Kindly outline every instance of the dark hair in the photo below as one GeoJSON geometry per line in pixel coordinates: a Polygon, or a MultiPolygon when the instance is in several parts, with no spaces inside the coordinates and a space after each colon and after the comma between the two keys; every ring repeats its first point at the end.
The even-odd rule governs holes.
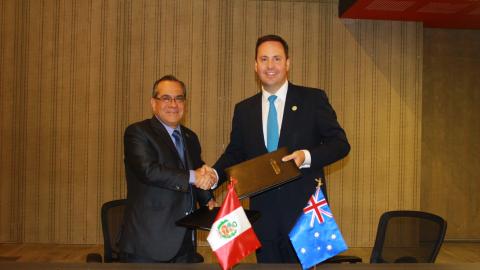
{"type": "Polygon", "coordinates": [[[287,42],[281,37],[277,35],[266,35],[259,38],[258,39],[256,43],[255,59],[257,58],[258,50],[259,47],[262,43],[270,41],[275,41],[281,43],[284,49],[284,50],[287,60],[289,57],[288,51],[289,51],[287,42]]]}
{"type": "Polygon", "coordinates": [[[155,98],[157,92],[156,92],[158,84],[163,81],[172,81],[177,82],[181,85],[183,92],[184,95],[186,95],[186,87],[183,81],[180,80],[175,77],[176,76],[170,75],[166,75],[154,82],[152,93],[152,98],[155,98]]]}

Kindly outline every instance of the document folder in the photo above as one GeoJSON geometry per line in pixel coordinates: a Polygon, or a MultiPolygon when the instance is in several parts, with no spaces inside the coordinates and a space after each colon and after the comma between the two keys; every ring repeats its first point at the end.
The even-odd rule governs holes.
{"type": "MultiPolygon", "coordinates": [[[[220,208],[216,207],[210,211],[207,207],[201,207],[190,214],[180,219],[176,223],[177,225],[189,228],[196,229],[210,230],[214,222],[218,212],[220,208]]],[[[255,222],[260,217],[260,213],[257,211],[245,209],[245,212],[250,222],[251,223],[255,222]]]]}
{"type": "Polygon", "coordinates": [[[239,199],[253,196],[286,183],[294,180],[300,177],[300,172],[293,160],[284,163],[281,158],[289,154],[287,147],[283,147],[273,152],[268,153],[246,161],[230,167],[224,170],[228,177],[233,177],[238,181],[235,187],[239,199]]]}
{"type": "MultiPolygon", "coordinates": [[[[286,162],[281,161],[281,158],[289,154],[288,149],[284,146],[276,151],[265,154],[225,169],[227,176],[235,178],[237,182],[235,189],[239,199],[250,197],[294,180],[300,177],[300,171],[293,160],[286,162]]],[[[202,207],[190,214],[180,219],[176,223],[177,225],[196,229],[210,230],[213,223],[218,212],[219,208],[215,208],[211,211],[206,207],[202,207]]],[[[251,223],[255,221],[259,218],[261,213],[251,210],[245,209],[246,214],[251,223]]]]}

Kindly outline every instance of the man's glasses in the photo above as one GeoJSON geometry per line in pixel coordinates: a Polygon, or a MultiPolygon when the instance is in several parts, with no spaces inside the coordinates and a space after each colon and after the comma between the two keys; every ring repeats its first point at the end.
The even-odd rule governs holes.
{"type": "Polygon", "coordinates": [[[175,97],[167,95],[163,95],[159,97],[155,96],[154,99],[161,101],[161,102],[170,104],[171,103],[174,101],[178,104],[182,104],[185,102],[186,98],[184,95],[179,95],[175,97]]]}

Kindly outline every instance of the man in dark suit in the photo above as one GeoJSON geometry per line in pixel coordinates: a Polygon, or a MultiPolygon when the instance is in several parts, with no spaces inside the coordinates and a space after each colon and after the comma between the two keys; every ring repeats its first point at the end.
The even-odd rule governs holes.
{"type": "MultiPolygon", "coordinates": [[[[283,161],[293,160],[301,170],[302,178],[251,198],[250,209],[261,211],[261,218],[253,224],[254,229],[260,239],[262,246],[257,252],[257,261],[261,263],[297,263],[297,258],[289,240],[288,234],[314,190],[316,178],[324,179],[323,167],[343,158],[348,154],[350,147],[345,133],[337,121],[336,114],[323,90],[298,86],[288,82],[287,76],[290,64],[287,44],[280,36],[268,35],[258,39],[256,46],[255,70],[262,85],[261,92],[237,104],[234,111],[230,141],[225,151],[213,167],[219,176],[219,183],[225,181],[224,169],[235,164],[258,156],[285,146],[291,151],[290,155],[284,157],[283,161]]],[[[325,193],[325,184],[322,187],[325,193]]]]}
{"type": "Polygon", "coordinates": [[[120,238],[121,260],[127,262],[161,262],[184,263],[196,262],[198,256],[195,251],[194,240],[194,231],[175,225],[175,221],[194,210],[197,201],[202,205],[213,207],[214,201],[209,190],[215,181],[209,169],[205,167],[201,157],[201,149],[199,141],[195,133],[180,124],[184,112],[186,93],[185,84],[171,75],[167,75],[155,82],[152,93],[151,104],[154,115],[151,119],[147,119],[128,126],[124,135],[125,166],[127,182],[127,204],[122,233],[120,238]]]}

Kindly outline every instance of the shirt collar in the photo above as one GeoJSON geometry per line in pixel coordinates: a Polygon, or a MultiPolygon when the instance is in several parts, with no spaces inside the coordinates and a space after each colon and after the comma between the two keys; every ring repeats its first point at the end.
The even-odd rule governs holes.
{"type": "MultiPolygon", "coordinates": [[[[288,89],[288,80],[286,80],[284,84],[280,87],[274,95],[276,95],[278,99],[285,101],[288,89]]],[[[264,100],[268,100],[268,99],[272,94],[264,89],[262,85],[262,96],[266,99],[264,100]]]]}
{"type": "Polygon", "coordinates": [[[174,131],[174,130],[178,130],[180,133],[181,135],[181,131],[180,126],[179,124],[176,128],[173,128],[170,126],[164,123],[160,118],[155,115],[156,119],[164,126],[170,136],[172,136],[172,135],[174,131]]]}

